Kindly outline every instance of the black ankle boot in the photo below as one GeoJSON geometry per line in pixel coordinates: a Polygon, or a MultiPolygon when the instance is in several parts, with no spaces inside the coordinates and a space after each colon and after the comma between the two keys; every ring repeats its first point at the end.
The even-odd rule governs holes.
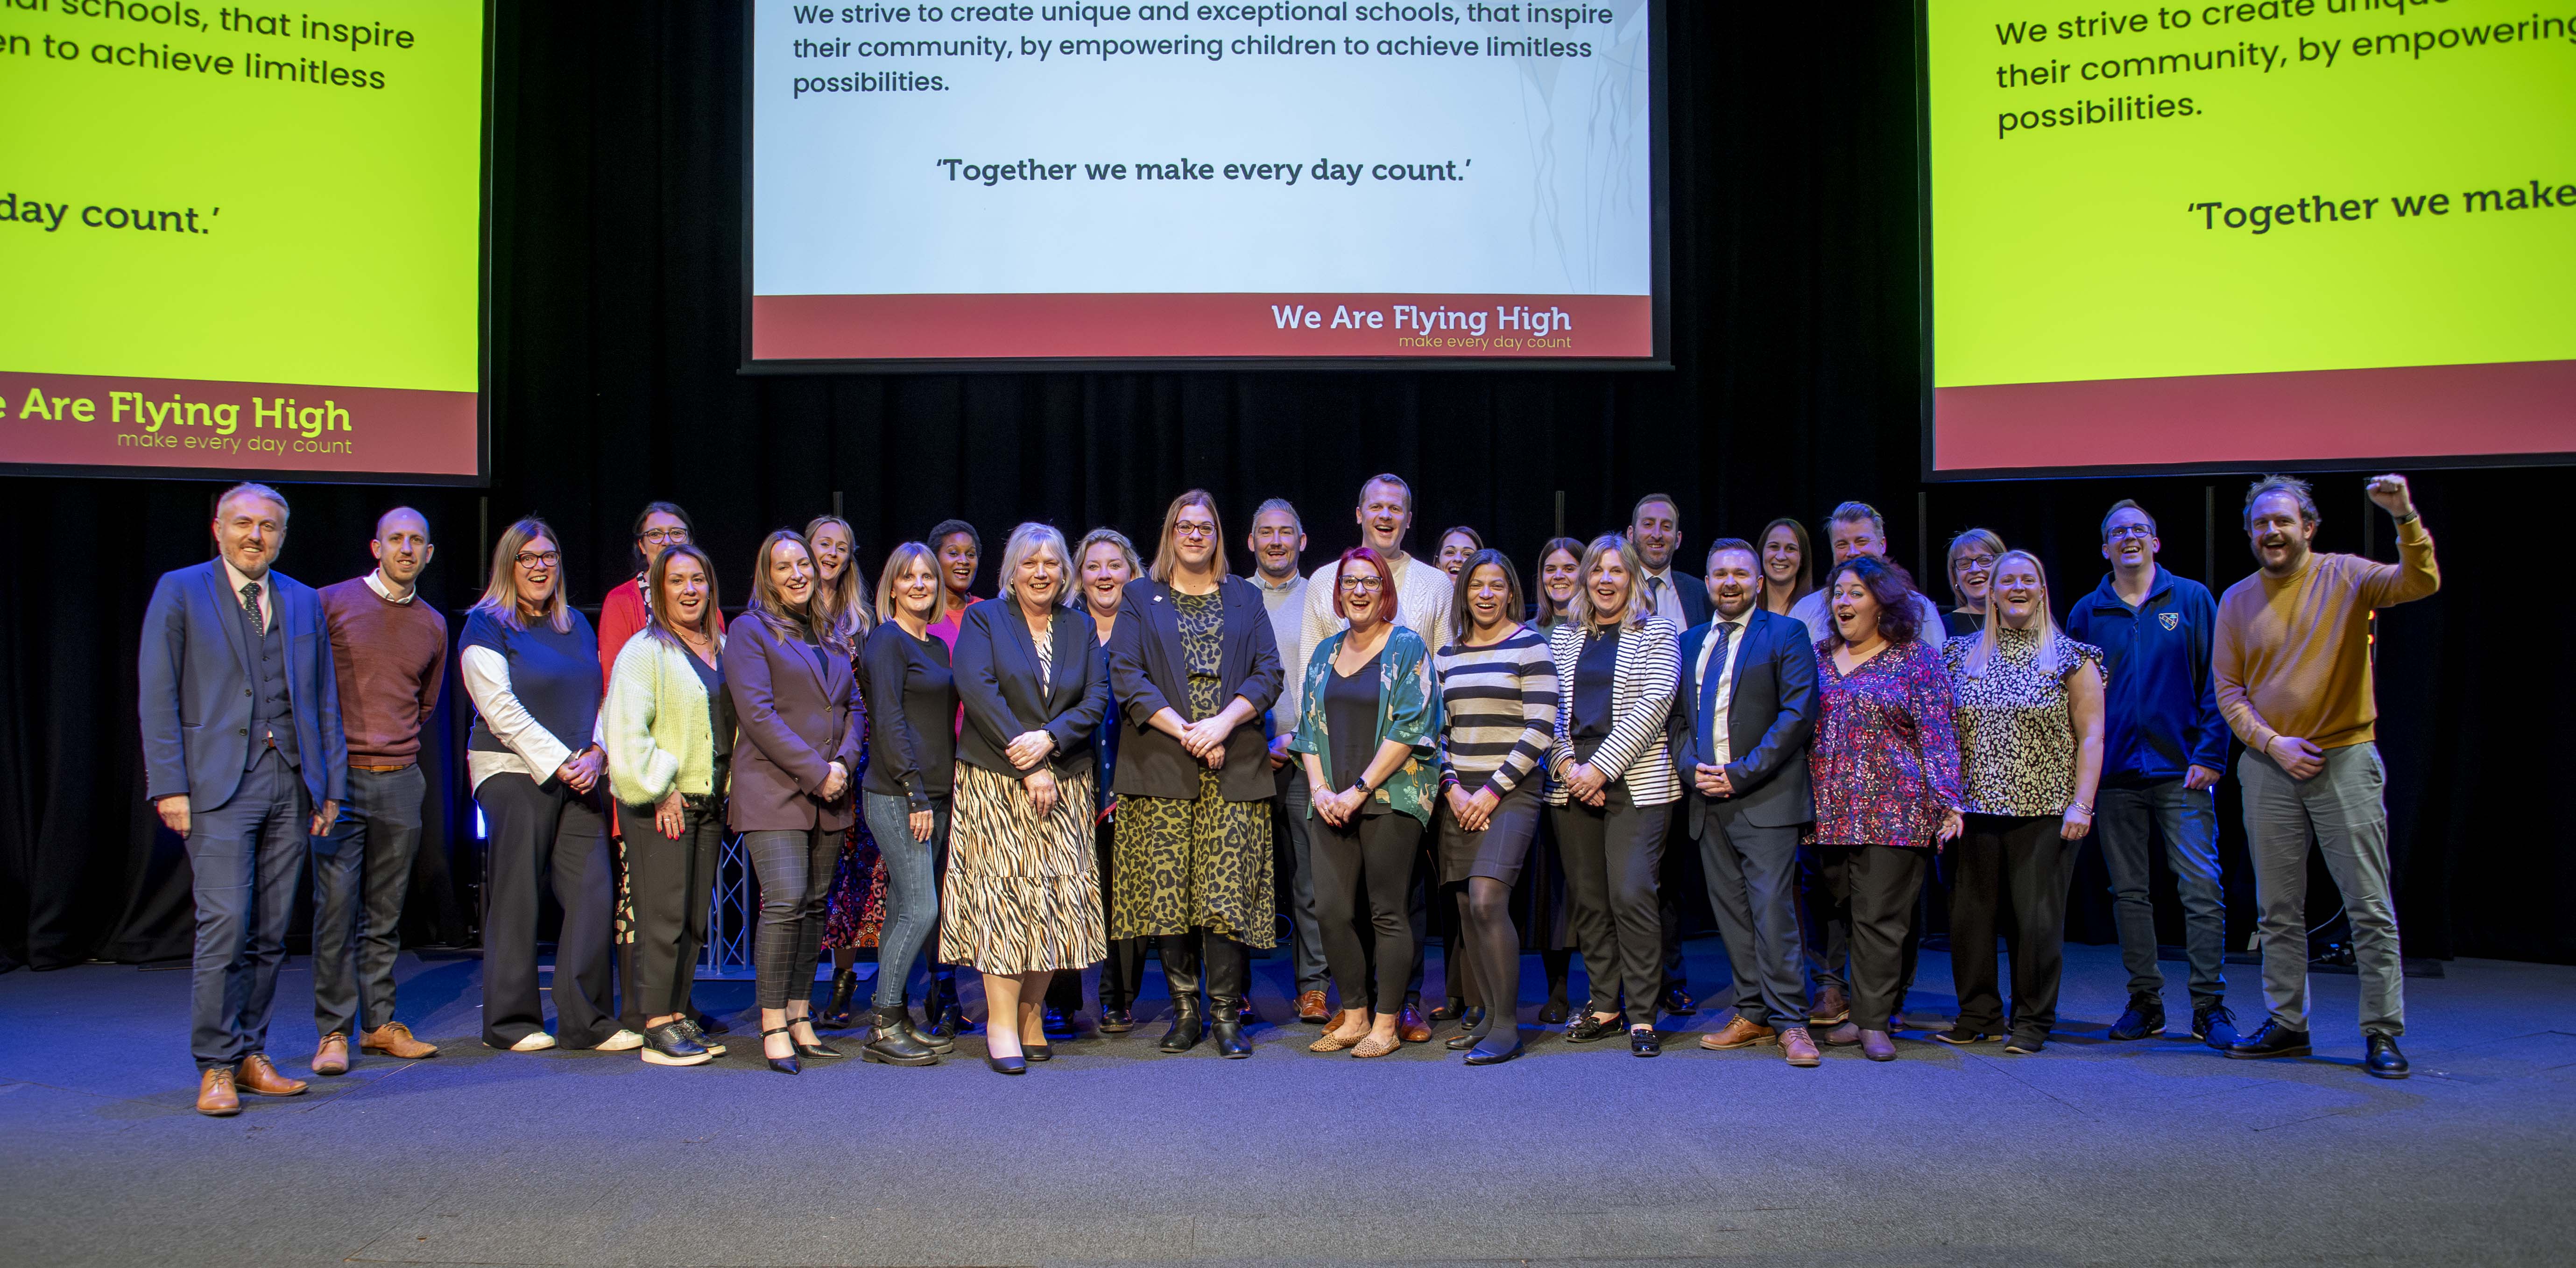
{"type": "Polygon", "coordinates": [[[837,1028],[850,1026],[852,1019],[852,1001],[858,981],[854,969],[843,969],[835,973],[828,1002],[821,1011],[820,1020],[822,1024],[837,1028]]]}
{"type": "Polygon", "coordinates": [[[1212,1001],[1210,1029],[1221,1057],[1232,1059],[1246,1058],[1252,1055],[1252,1046],[1243,1034],[1242,1007],[1240,1001],[1229,999],[1212,1001]]]}
{"type": "Polygon", "coordinates": [[[907,1008],[899,1007],[873,1010],[870,1015],[870,1023],[874,1028],[872,1036],[861,1050],[864,1061],[906,1066],[920,1066],[936,1063],[940,1055],[913,1033],[907,1008]]]}
{"type": "Polygon", "coordinates": [[[935,1044],[953,1045],[954,1039],[964,1028],[961,1003],[955,993],[953,984],[936,984],[925,1002],[924,1013],[931,1020],[923,1032],[924,1037],[935,1044]]]}
{"type": "Polygon", "coordinates": [[[1175,1001],[1173,1018],[1170,1027],[1157,1045],[1161,1052],[1174,1054],[1186,1052],[1198,1045],[1204,1032],[1199,1000],[1195,997],[1175,1001]]]}
{"type": "MultiPolygon", "coordinates": [[[[908,1006],[899,1005],[885,1012],[893,1013],[893,1020],[911,1040],[943,1056],[953,1051],[955,1047],[954,1034],[944,1037],[935,1033],[935,1027],[924,1027],[915,1023],[908,1006]]],[[[933,1017],[937,1016],[937,998],[935,994],[926,1004],[926,1009],[933,1017]]]]}

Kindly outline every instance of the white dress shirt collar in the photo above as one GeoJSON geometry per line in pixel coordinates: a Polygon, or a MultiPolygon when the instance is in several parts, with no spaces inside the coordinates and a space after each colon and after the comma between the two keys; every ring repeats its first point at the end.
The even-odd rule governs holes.
{"type": "Polygon", "coordinates": [[[410,604],[417,595],[416,586],[412,591],[397,595],[390,583],[383,579],[381,568],[370,570],[365,579],[367,584],[380,598],[399,604],[410,604]]]}

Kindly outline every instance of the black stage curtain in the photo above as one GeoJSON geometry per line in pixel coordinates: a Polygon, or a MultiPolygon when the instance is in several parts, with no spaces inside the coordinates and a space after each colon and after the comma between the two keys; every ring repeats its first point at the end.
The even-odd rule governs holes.
{"type": "MultiPolygon", "coordinates": [[[[1190,485],[1216,492],[1236,540],[1260,498],[1289,496],[1309,522],[1309,567],[1354,539],[1345,510],[1368,473],[1402,472],[1418,489],[1417,545],[1451,523],[1473,524],[1520,563],[1559,526],[1580,537],[1621,524],[1639,494],[1672,493],[1694,547],[1858,497],[1885,511],[1899,561],[1918,566],[1960,528],[1983,523],[2048,560],[2060,610],[2101,576],[2096,520],[2112,499],[2137,496],[2161,519],[2167,567],[2224,585],[2251,570],[2236,520],[2242,476],[1924,486],[1920,481],[1917,205],[1910,7],[1671,5],[1672,373],[1417,372],[1087,373],[746,377],[738,374],[744,28],[737,5],[632,0],[621,4],[501,5],[494,179],[493,484],[488,491],[299,485],[283,571],[317,585],[363,572],[372,517],[406,500],[428,512],[443,548],[424,593],[453,614],[474,598],[489,537],[516,515],[543,513],[564,538],[582,603],[630,572],[626,527],[641,501],[670,497],[691,508],[737,605],[759,535],[839,505],[857,527],[867,564],[951,514],[976,522],[993,544],[1019,519],[1046,519],[1072,533],[1106,522],[1149,542],[1168,498],[1190,485]]],[[[153,576],[204,558],[211,482],[0,480],[22,534],[17,584],[0,631],[0,954],[39,965],[182,957],[190,944],[186,860],[141,801],[133,655],[153,576]]],[[[2576,962],[2576,924],[2558,917],[2576,862],[2565,821],[2532,808],[2556,725],[2576,704],[2555,648],[2576,607],[2529,555],[2567,488],[2563,470],[2419,474],[2419,498],[2442,549],[2446,592],[2382,619],[2380,691],[2409,953],[2576,962]],[[2507,643],[2482,653],[2469,637],[2470,594],[2506,598],[2507,643]]],[[[461,700],[452,700],[429,834],[406,932],[416,942],[470,938],[475,857],[461,775],[461,700]]],[[[2385,521],[2345,475],[2323,479],[2323,548],[2394,555],[2385,521]]],[[[2235,939],[2249,931],[2251,890],[2231,805],[2227,817],[2235,939]]],[[[2111,936],[2094,862],[2073,919],[2079,939],[2111,936]]]]}

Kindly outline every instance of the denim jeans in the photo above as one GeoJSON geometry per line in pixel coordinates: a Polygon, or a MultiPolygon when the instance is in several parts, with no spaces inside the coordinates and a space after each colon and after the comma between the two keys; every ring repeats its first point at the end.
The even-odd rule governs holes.
{"type": "Polygon", "coordinates": [[[937,928],[939,855],[944,854],[949,826],[949,805],[934,798],[934,825],[929,842],[915,840],[909,825],[910,807],[905,797],[862,792],[863,812],[889,873],[884,918],[878,951],[879,969],[872,997],[873,1006],[884,1010],[904,1006],[906,987],[915,963],[926,955],[925,944],[937,928]]]}
{"type": "Polygon", "coordinates": [[[372,1031],[394,1021],[395,993],[392,971],[399,948],[398,926],[421,833],[425,777],[416,765],[390,772],[349,768],[342,814],[329,832],[312,840],[311,855],[314,883],[313,949],[316,1033],[349,1036],[372,1031]]]}
{"type": "Polygon", "coordinates": [[[2312,835],[2341,894],[2352,929],[2358,972],[2360,1029],[2367,1035],[2398,1036],[2404,1029],[2402,965],[2387,847],[2387,817],[2383,798],[2384,768],[2374,742],[2325,750],[2323,771],[2307,780],[2295,780],[2267,755],[2249,750],[2239,761],[2244,816],[2256,879],[2265,994],[2271,1017],[2289,1030],[2308,1031],[2307,849],[2312,835]]]}
{"type": "Polygon", "coordinates": [[[2195,1008],[2221,1001],[2225,988],[2223,968],[2226,928],[2213,791],[2188,789],[2180,778],[2137,787],[2104,787],[2099,790],[2096,829],[2114,900],[2118,932],[2131,994],[2161,994],[2163,988],[2150,887],[2150,820],[2161,828],[2183,911],[2190,992],[2195,1008]]]}

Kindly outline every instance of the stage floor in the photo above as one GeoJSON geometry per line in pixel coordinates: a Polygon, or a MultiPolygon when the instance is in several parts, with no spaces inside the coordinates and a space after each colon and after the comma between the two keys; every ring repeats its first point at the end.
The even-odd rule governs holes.
{"type": "MultiPolygon", "coordinates": [[[[1520,1061],[1468,1070],[1436,1041],[1371,1063],[1306,1053],[1277,958],[1261,963],[1253,1060],[1156,1053],[1157,1019],[1124,1036],[1083,1036],[1020,1079],[990,1074],[975,1035],[935,1069],[820,1062],[791,1079],[759,1065],[747,982],[705,985],[700,998],[733,1024],[733,1055],[695,1070],[647,1067],[631,1054],[489,1052],[477,1043],[478,961],[401,962],[403,1016],[444,1054],[415,1064],[372,1057],[296,1099],[252,1098],[228,1121],[193,1113],[183,973],[103,966],[0,976],[0,1243],[16,1264],[317,1265],[347,1263],[562,1265],[1016,1264],[1102,1262],[1490,1262],[2073,1263],[2567,1264],[2576,1252],[2576,968],[2465,960],[2409,984],[2411,1080],[2366,1078],[2350,976],[2316,979],[2317,1059],[2233,1062],[2185,1038],[2114,1045],[2101,1038],[2125,1000],[2116,947],[2070,947],[2062,1032],[2042,1055],[1954,1050],[1911,1031],[1892,1065],[1831,1049],[1821,1069],[1789,1069],[1771,1048],[1712,1054],[1681,1033],[1651,1062],[1614,1043],[1570,1047],[1549,1027],[1520,1061]]],[[[284,1071],[303,1076],[313,1043],[308,960],[283,974],[270,1048],[284,1071]]],[[[1928,952],[1908,1011],[1918,1024],[1947,1019],[1947,959],[1928,952]]],[[[2231,1002],[2249,1030],[2262,1019],[2255,966],[2231,965],[2231,1002]]],[[[1696,992],[1718,985],[1723,952],[1709,940],[1691,945],[1696,992]]],[[[1666,1026],[1712,1030],[1726,1015],[1712,1008],[1666,1026]]],[[[2180,965],[2167,963],[2170,1001],[2182,1007],[2180,965]]],[[[1532,1000],[1544,989],[1533,955],[1523,978],[1532,1000]]]]}

